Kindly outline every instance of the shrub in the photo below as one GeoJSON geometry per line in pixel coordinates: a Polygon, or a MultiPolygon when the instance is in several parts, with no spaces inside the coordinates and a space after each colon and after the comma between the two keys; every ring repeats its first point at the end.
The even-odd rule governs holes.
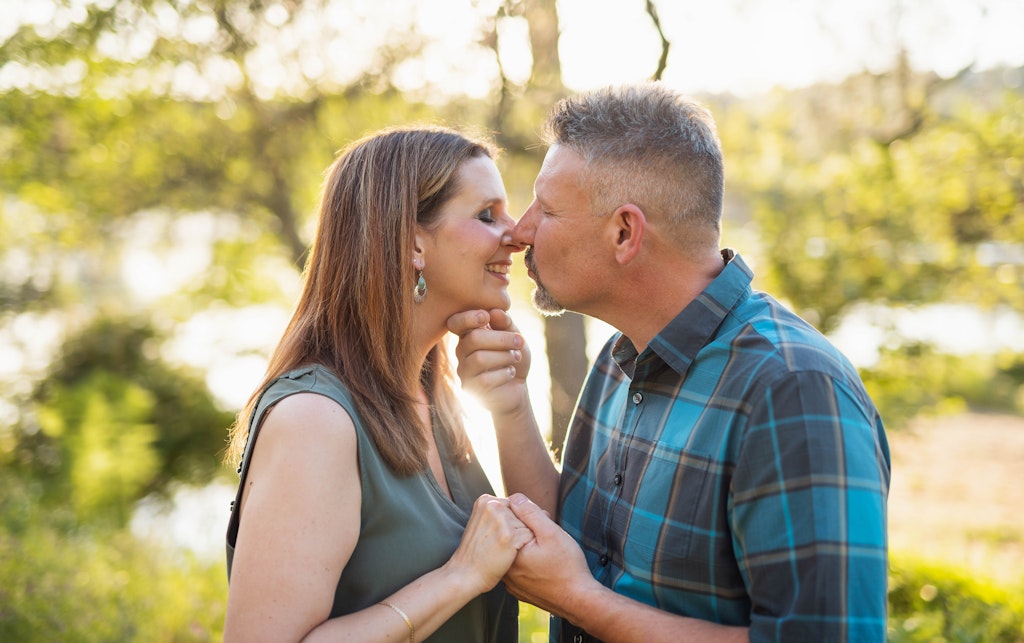
{"type": "Polygon", "coordinates": [[[227,588],[223,565],[206,563],[182,552],[157,549],[139,540],[125,529],[93,529],[72,523],[67,516],[53,515],[28,502],[36,493],[14,476],[0,475],[5,492],[0,499],[0,622],[0,641],[62,641],[68,643],[99,641],[221,641],[227,588]]]}
{"type": "Polygon", "coordinates": [[[924,562],[901,559],[891,566],[889,585],[889,641],[893,643],[941,642],[958,643],[1024,643],[1024,599],[1020,590],[1012,591],[958,569],[935,562],[924,562]]]}

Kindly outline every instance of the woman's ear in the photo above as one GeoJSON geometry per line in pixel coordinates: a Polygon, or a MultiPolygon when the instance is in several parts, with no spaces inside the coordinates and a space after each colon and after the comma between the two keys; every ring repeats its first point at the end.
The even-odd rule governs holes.
{"type": "Polygon", "coordinates": [[[646,218],[641,209],[633,204],[624,204],[614,211],[611,217],[611,224],[614,237],[614,251],[617,262],[621,264],[626,264],[632,261],[640,252],[647,223],[646,218]]]}
{"type": "Polygon", "coordinates": [[[418,226],[414,235],[413,264],[415,269],[421,271],[425,266],[425,257],[424,250],[426,246],[427,232],[418,226]]]}

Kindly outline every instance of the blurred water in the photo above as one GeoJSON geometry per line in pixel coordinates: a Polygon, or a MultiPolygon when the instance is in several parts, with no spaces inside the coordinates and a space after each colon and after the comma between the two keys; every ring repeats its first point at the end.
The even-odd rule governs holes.
{"type": "Polygon", "coordinates": [[[877,360],[880,348],[908,341],[918,341],[933,344],[938,351],[957,355],[988,354],[1006,350],[1024,353],[1024,316],[1008,307],[989,311],[965,304],[934,304],[929,306],[892,308],[876,305],[861,305],[854,308],[830,337],[837,347],[858,367],[870,366],[877,360]]]}
{"type": "Polygon", "coordinates": [[[235,494],[236,485],[222,480],[203,487],[181,486],[175,490],[169,503],[150,499],[143,500],[137,508],[130,525],[133,534],[167,548],[183,548],[209,561],[223,560],[225,548],[225,538],[230,506],[235,494]]]}

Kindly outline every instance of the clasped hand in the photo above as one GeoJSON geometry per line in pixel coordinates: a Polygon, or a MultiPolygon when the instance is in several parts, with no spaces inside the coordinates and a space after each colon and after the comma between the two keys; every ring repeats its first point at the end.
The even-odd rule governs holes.
{"type": "Polygon", "coordinates": [[[547,512],[521,494],[513,494],[510,498],[510,509],[534,536],[519,549],[512,565],[504,577],[506,588],[516,597],[554,614],[564,616],[566,612],[566,600],[594,581],[582,550],[573,538],[551,519],[547,512]]]}
{"type": "Polygon", "coordinates": [[[582,551],[574,540],[552,520],[545,511],[522,494],[513,494],[508,500],[484,494],[477,500],[462,540],[448,565],[468,572],[480,593],[491,590],[501,579],[514,596],[550,612],[559,613],[561,601],[592,578],[582,551]]]}
{"type": "Polygon", "coordinates": [[[533,538],[533,533],[509,508],[510,500],[485,494],[477,499],[459,545],[448,564],[449,568],[465,574],[478,593],[488,592],[499,582],[512,564],[518,551],[533,538]]]}

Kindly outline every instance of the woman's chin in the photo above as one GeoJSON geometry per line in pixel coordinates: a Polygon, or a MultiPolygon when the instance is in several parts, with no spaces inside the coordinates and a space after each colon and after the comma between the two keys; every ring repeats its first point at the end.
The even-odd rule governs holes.
{"type": "Polygon", "coordinates": [[[502,296],[493,297],[489,297],[485,300],[481,300],[480,304],[477,308],[485,310],[502,309],[500,310],[508,311],[511,306],[511,299],[506,291],[502,296]]]}

